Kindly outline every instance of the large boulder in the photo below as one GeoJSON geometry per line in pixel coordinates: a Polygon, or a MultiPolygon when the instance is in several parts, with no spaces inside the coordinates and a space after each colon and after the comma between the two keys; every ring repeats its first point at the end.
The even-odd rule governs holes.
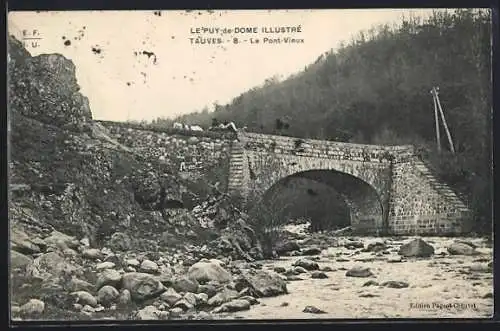
{"type": "Polygon", "coordinates": [[[243,260],[251,262],[265,258],[264,257],[263,248],[253,229],[241,218],[235,222],[229,223],[227,227],[222,230],[220,237],[212,241],[208,245],[209,249],[217,255],[231,256],[232,260],[243,260]]]}
{"type": "Polygon", "coordinates": [[[407,243],[402,245],[399,250],[398,254],[407,257],[431,257],[434,253],[434,247],[429,244],[420,238],[417,238],[407,243]]]}
{"type": "Polygon", "coordinates": [[[211,281],[216,281],[220,283],[225,283],[231,281],[232,278],[230,273],[223,268],[220,264],[214,261],[203,260],[192,265],[188,270],[187,275],[189,278],[197,280],[201,284],[211,281]]]}
{"type": "Polygon", "coordinates": [[[122,278],[122,288],[129,290],[131,295],[132,299],[137,301],[141,301],[160,295],[165,289],[161,282],[152,275],[145,273],[132,272],[124,274],[122,278]]]}
{"type": "Polygon", "coordinates": [[[455,242],[453,243],[447,247],[447,249],[450,255],[464,255],[471,256],[480,255],[481,253],[476,250],[475,247],[463,242],[455,242]]]}
{"type": "Polygon", "coordinates": [[[258,297],[270,297],[288,293],[286,283],[278,273],[271,271],[248,269],[244,269],[235,281],[235,287],[238,292],[245,288],[249,289],[251,293],[258,297]]]}

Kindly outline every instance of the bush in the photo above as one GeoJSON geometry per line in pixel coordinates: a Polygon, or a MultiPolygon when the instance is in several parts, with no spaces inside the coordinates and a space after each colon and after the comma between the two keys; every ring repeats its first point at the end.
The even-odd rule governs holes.
{"type": "Polygon", "coordinates": [[[256,235],[259,239],[262,245],[263,251],[265,256],[272,256],[275,244],[279,240],[281,232],[281,228],[284,224],[283,211],[289,206],[284,206],[281,208],[276,208],[275,198],[266,201],[256,197],[252,196],[247,198],[244,207],[249,216],[249,224],[255,232],[256,235]]]}

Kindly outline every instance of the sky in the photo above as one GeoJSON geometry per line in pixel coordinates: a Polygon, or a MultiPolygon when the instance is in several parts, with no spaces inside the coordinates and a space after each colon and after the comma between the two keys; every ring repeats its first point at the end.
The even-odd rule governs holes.
{"type": "Polygon", "coordinates": [[[365,31],[379,24],[397,24],[404,17],[412,15],[425,17],[431,14],[432,9],[365,9],[359,10],[343,9],[309,10],[188,11],[73,11],[51,12],[10,12],[8,18],[8,31],[18,39],[29,38],[40,38],[26,40],[26,48],[33,56],[50,53],[58,53],[73,61],[77,69],[76,75],[83,95],[88,96],[94,119],[118,121],[135,120],[150,120],[160,117],[171,117],[200,110],[205,106],[212,111],[214,102],[223,105],[249,89],[262,84],[266,79],[275,76],[285,78],[304,69],[306,65],[313,63],[320,55],[339,46],[340,42],[347,42],[360,31],[365,31]],[[281,27],[295,28],[283,33],[274,30],[281,27]],[[299,42],[285,43],[286,38],[293,38],[299,42]],[[239,39],[237,45],[233,41],[234,37],[239,39]]]}

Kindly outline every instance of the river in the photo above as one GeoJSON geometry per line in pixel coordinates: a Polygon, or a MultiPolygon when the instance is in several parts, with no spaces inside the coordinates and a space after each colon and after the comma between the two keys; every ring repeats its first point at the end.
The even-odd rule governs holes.
{"type": "MultiPolygon", "coordinates": [[[[397,258],[399,246],[411,238],[386,238],[389,254],[376,254],[372,252],[358,252],[342,247],[331,247],[315,258],[320,267],[329,266],[333,270],[325,272],[328,278],[324,279],[313,279],[310,272],[298,275],[304,280],[287,281],[287,288],[289,293],[281,296],[259,299],[259,303],[247,310],[219,316],[223,319],[308,319],[327,318],[331,319],[370,318],[487,318],[493,315],[493,275],[491,269],[484,267],[492,260],[493,248],[480,238],[460,238],[476,245],[481,255],[477,256],[449,255],[445,248],[456,239],[441,237],[426,237],[424,240],[435,247],[435,255],[429,258],[408,258],[398,262],[389,262],[392,258],[397,258]],[[368,266],[374,275],[367,278],[347,277],[345,271],[356,265],[368,266]],[[395,288],[380,286],[363,286],[369,279],[381,284],[386,281],[398,281],[407,282],[409,286],[405,288],[395,288]],[[326,312],[321,314],[303,313],[305,306],[314,306],[326,312]]],[[[271,270],[279,266],[290,268],[293,262],[301,257],[291,256],[275,260],[263,261],[263,269],[271,270]]],[[[376,238],[353,238],[365,242],[376,238]]]]}

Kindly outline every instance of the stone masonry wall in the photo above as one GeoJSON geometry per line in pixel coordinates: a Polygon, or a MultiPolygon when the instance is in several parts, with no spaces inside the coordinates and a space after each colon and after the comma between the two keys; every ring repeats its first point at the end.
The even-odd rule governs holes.
{"type": "MultiPolygon", "coordinates": [[[[147,159],[164,161],[170,164],[182,174],[196,178],[202,177],[209,172],[216,170],[223,164],[228,164],[229,160],[232,141],[235,137],[231,134],[212,132],[199,132],[176,130],[170,130],[154,129],[128,123],[119,123],[115,122],[99,121],[109,132],[110,137],[122,144],[139,152],[147,159]]],[[[227,178],[227,169],[225,176],[227,178]]]]}
{"type": "Polygon", "coordinates": [[[259,134],[255,133],[245,133],[240,135],[240,139],[244,145],[244,149],[259,152],[268,152],[278,154],[284,154],[308,157],[326,158],[336,160],[345,160],[378,163],[391,162],[389,161],[401,162],[410,158],[414,155],[414,149],[412,145],[392,146],[387,146],[367,145],[309,139],[302,139],[291,137],[259,134]]]}
{"type": "Polygon", "coordinates": [[[393,164],[393,179],[390,202],[389,229],[395,234],[457,234],[469,231],[470,221],[467,207],[445,185],[438,183],[422,162],[415,157],[406,162],[393,164]]]}

